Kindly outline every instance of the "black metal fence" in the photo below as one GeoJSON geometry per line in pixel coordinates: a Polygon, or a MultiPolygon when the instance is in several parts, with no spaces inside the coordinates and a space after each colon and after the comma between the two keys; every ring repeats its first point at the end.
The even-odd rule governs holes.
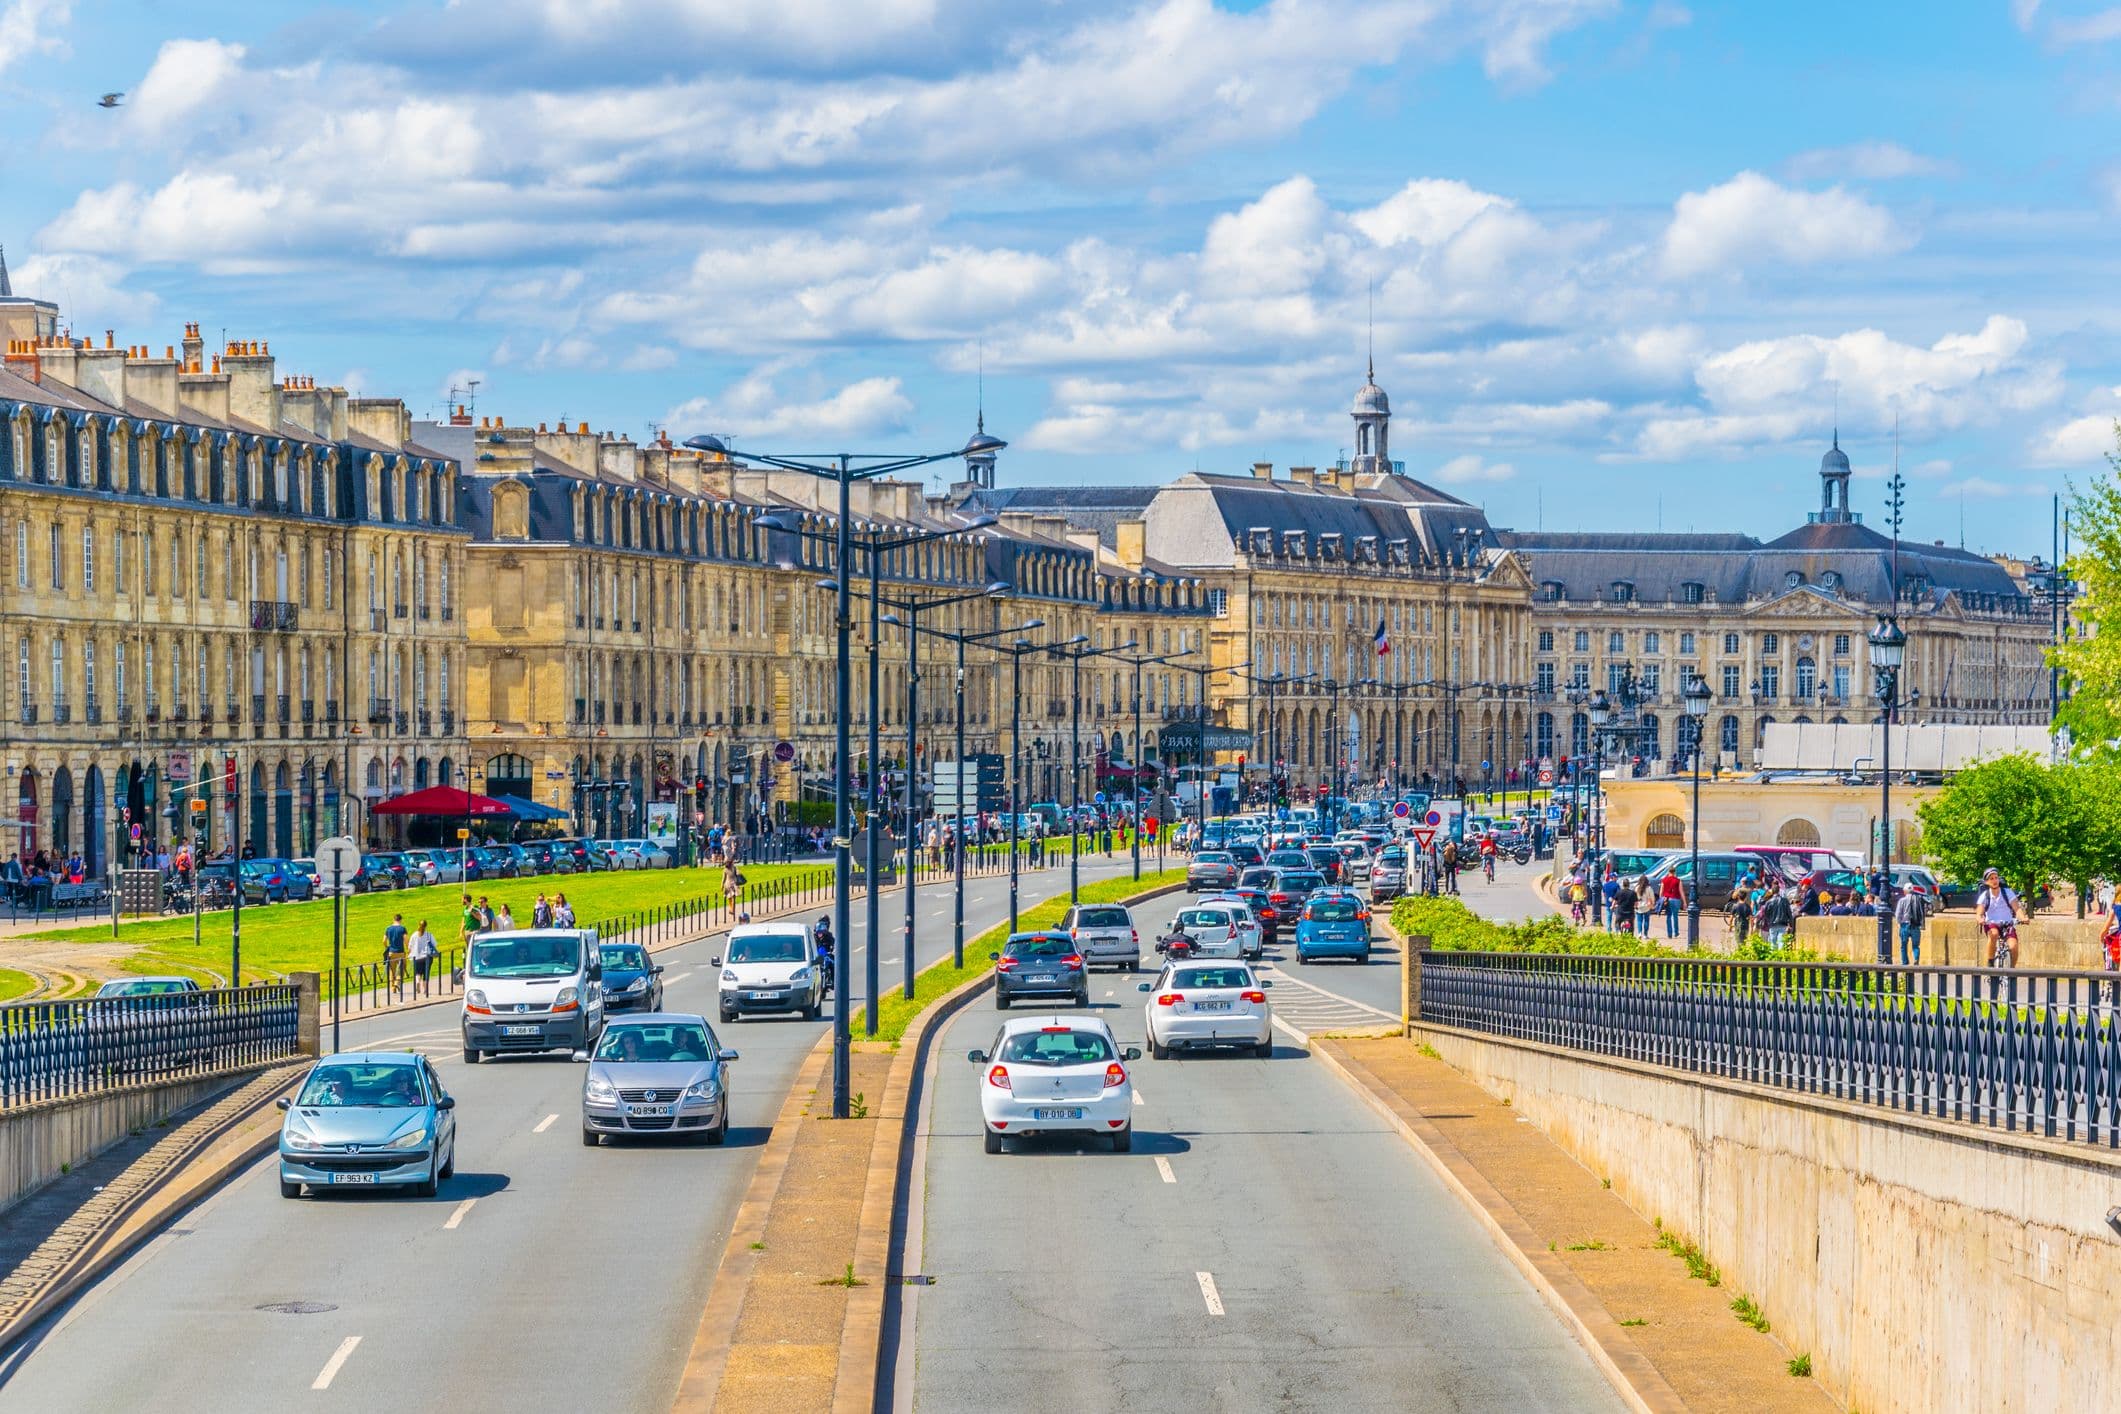
{"type": "Polygon", "coordinates": [[[0,1108],[96,1093],[133,1085],[279,1061],[299,1054],[300,1019],[297,987],[284,983],[145,996],[23,1003],[0,1006],[0,1108]]]}
{"type": "Polygon", "coordinates": [[[2114,975],[2082,972],[1424,951],[1418,955],[1420,1020],[2011,1131],[2121,1147],[2121,1024],[2114,975]]]}

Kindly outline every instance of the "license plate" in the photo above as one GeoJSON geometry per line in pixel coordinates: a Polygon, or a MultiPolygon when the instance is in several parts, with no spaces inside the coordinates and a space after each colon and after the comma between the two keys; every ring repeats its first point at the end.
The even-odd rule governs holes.
{"type": "Polygon", "coordinates": [[[1227,1001],[1197,1001],[1193,1004],[1195,1012],[1227,1012],[1231,1010],[1231,1003],[1227,1001]]]}
{"type": "Polygon", "coordinates": [[[503,1025],[500,1032],[505,1036],[534,1036],[540,1033],[540,1027],[532,1025],[503,1025]]]}
{"type": "Polygon", "coordinates": [[[364,1172],[336,1172],[331,1177],[331,1183],[338,1184],[373,1185],[377,1180],[376,1174],[364,1172]]]}
{"type": "Polygon", "coordinates": [[[1056,974],[1043,974],[1031,975],[1027,974],[1023,979],[1025,983],[1040,984],[1051,983],[1057,980],[1056,974]]]}
{"type": "Polygon", "coordinates": [[[1034,1119],[1044,1121],[1071,1120],[1079,1120],[1083,1118],[1084,1111],[1080,1108],[1043,1108],[1034,1110],[1034,1119]]]}
{"type": "Polygon", "coordinates": [[[673,1107],[669,1105],[655,1105],[637,1104],[627,1106],[627,1115],[634,1117],[657,1117],[668,1116],[673,1113],[673,1107]]]}
{"type": "Polygon", "coordinates": [[[778,993],[767,991],[753,991],[746,994],[747,999],[761,1001],[774,999],[778,993]]]}

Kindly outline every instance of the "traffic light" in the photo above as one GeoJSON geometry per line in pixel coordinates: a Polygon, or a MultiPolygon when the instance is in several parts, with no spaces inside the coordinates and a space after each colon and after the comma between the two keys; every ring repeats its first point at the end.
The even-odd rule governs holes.
{"type": "Polygon", "coordinates": [[[1248,758],[1246,754],[1241,752],[1238,763],[1238,768],[1241,775],[1246,768],[1248,758]]]}

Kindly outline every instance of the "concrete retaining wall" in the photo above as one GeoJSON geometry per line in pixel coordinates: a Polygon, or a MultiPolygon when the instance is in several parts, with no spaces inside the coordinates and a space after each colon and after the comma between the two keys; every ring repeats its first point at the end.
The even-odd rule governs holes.
{"type": "MultiPolygon", "coordinates": [[[[2022,968],[2096,970],[2104,967],[2104,954],[2100,941],[2104,922],[2098,918],[2082,920],[2066,915],[2044,914],[2019,925],[2018,966],[2022,968]]],[[[1870,963],[1876,956],[1876,921],[1874,917],[1821,916],[1798,918],[1796,945],[1830,957],[1870,963]]],[[[1985,966],[1988,960],[1986,939],[1971,913],[1933,916],[1926,925],[1921,959],[1926,966],[1985,966]]],[[[1896,929],[1893,936],[1894,957],[1897,962],[1899,943],[1896,929]]]]}
{"type": "Polygon", "coordinates": [[[1811,1353],[1816,1376],[1850,1407],[1864,1412],[2112,1408],[2121,1379],[2121,1242],[2106,1216],[2121,1198],[2121,1156],[2088,1146],[2021,1138],[1650,1068],[1446,1028],[1416,1025],[1411,1032],[1564,1146],[1640,1211],[1695,1242],[1722,1269],[1724,1289],[1753,1296],[1792,1350],[1811,1353]]]}
{"type": "Polygon", "coordinates": [[[196,1078],[112,1091],[0,1112],[0,1212],[62,1173],[62,1167],[82,1163],[127,1136],[134,1128],[147,1126],[241,1084],[266,1067],[262,1066],[196,1078]]]}

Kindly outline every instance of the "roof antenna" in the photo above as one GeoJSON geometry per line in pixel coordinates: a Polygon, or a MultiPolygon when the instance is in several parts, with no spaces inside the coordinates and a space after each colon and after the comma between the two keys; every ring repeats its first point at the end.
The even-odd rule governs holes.
{"type": "Polygon", "coordinates": [[[1367,364],[1366,381],[1374,385],[1374,276],[1368,281],[1368,305],[1367,322],[1368,326],[1367,347],[1367,364]]]}
{"type": "Polygon", "coordinates": [[[977,390],[977,433],[984,435],[984,343],[983,338],[977,341],[978,357],[977,390]]]}
{"type": "Polygon", "coordinates": [[[1888,495],[1886,504],[1893,536],[1892,545],[1890,582],[1894,605],[1898,604],[1899,558],[1904,502],[1905,481],[1899,470],[1899,415],[1896,409],[1894,427],[1893,470],[1887,484],[1888,495]]]}

